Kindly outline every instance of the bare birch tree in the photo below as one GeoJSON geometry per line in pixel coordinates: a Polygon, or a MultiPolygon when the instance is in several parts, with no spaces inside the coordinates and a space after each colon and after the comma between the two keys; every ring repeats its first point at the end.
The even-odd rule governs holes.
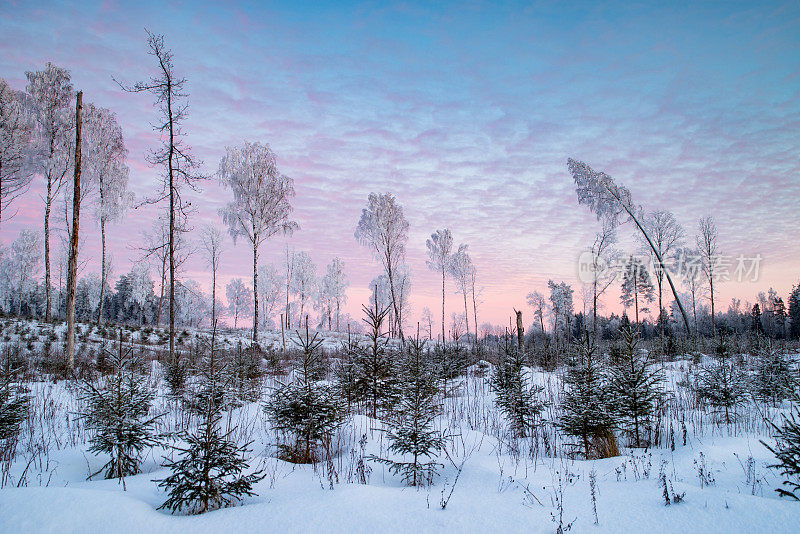
{"type": "Polygon", "coordinates": [[[51,277],[50,254],[50,215],[53,202],[61,190],[72,164],[71,132],[74,127],[70,109],[75,96],[68,71],[48,63],[43,71],[25,72],[28,79],[27,92],[30,96],[34,126],[35,144],[33,158],[36,171],[44,177],[46,183],[44,227],[45,297],[45,322],[51,322],[51,277]]]}
{"type": "Polygon", "coordinates": [[[32,176],[25,163],[25,156],[31,141],[31,126],[25,115],[19,95],[9,87],[6,81],[0,77],[0,222],[10,219],[6,211],[17,197],[27,191],[32,176]]]}
{"type": "MultiPolygon", "coordinates": [[[[452,254],[449,269],[450,274],[456,282],[458,286],[458,292],[463,295],[465,324],[468,338],[469,336],[469,321],[467,296],[469,292],[471,272],[474,268],[471,259],[467,251],[469,245],[461,244],[456,252],[452,254]]],[[[476,340],[477,338],[477,330],[476,332],[476,340]]]]}
{"type": "Polygon", "coordinates": [[[656,210],[644,217],[643,225],[650,236],[655,249],[659,255],[654,254],[646,241],[642,239],[644,250],[653,256],[654,274],[658,296],[658,318],[660,331],[663,335],[663,326],[661,318],[664,308],[662,296],[663,290],[664,272],[668,266],[659,261],[658,256],[667,262],[681,244],[685,234],[684,230],[670,211],[656,210]]]}
{"type": "Polygon", "coordinates": [[[453,242],[452,234],[448,228],[443,230],[436,230],[426,242],[427,251],[429,259],[426,264],[430,269],[441,273],[442,277],[442,342],[446,342],[445,325],[445,283],[446,275],[450,267],[453,242]]]}
{"type": "Polygon", "coordinates": [[[716,337],[715,314],[714,282],[719,274],[717,270],[718,265],[721,259],[717,242],[718,238],[718,232],[712,216],[708,216],[700,219],[699,226],[699,233],[696,238],[697,246],[700,254],[702,271],[705,276],[709,289],[709,296],[711,307],[712,333],[716,337]]]}
{"type": "Polygon", "coordinates": [[[101,277],[98,313],[98,323],[102,321],[105,290],[109,277],[107,250],[107,225],[120,219],[124,212],[133,200],[133,195],[128,190],[129,169],[126,162],[127,153],[121,128],[114,113],[107,109],[97,107],[90,103],[86,105],[84,133],[86,149],[85,176],[96,185],[98,193],[95,216],[100,225],[101,243],[101,277]]]}
{"type": "Polygon", "coordinates": [[[219,211],[235,243],[238,236],[244,235],[250,242],[253,252],[253,298],[254,302],[253,333],[253,342],[258,343],[258,249],[263,242],[277,233],[290,234],[300,226],[289,218],[293,209],[290,203],[295,194],[293,180],[278,171],[276,157],[268,145],[247,142],[240,148],[227,147],[227,152],[220,162],[218,174],[221,182],[233,192],[234,200],[219,211]]]}
{"type": "Polygon", "coordinates": [[[204,227],[201,236],[201,244],[204,254],[207,267],[211,268],[212,278],[212,285],[211,322],[212,330],[216,332],[217,316],[216,306],[217,302],[216,293],[216,279],[223,250],[223,234],[217,227],[209,224],[204,227]]]}
{"type": "MultiPolygon", "coordinates": [[[[375,258],[381,262],[388,278],[392,306],[396,318],[402,317],[396,288],[398,269],[403,262],[405,255],[405,249],[408,238],[409,225],[400,206],[393,195],[389,193],[384,194],[370,193],[367,206],[363,211],[355,232],[356,239],[363,245],[369,248],[375,258]]],[[[398,322],[399,338],[404,342],[402,322],[398,322]]]]}

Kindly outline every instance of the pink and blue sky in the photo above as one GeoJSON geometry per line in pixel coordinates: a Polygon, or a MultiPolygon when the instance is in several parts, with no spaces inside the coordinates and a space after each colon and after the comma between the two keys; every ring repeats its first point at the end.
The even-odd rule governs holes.
{"type": "MultiPolygon", "coordinates": [[[[74,86],[84,91],[84,99],[116,111],[130,149],[131,187],[139,199],[153,192],[159,170],[148,167],[144,155],[158,142],[149,125],[157,117],[149,96],[124,94],[111,77],[131,83],[155,73],[153,59],[147,55],[144,28],[165,35],[179,73],[189,78],[190,116],[184,129],[206,172],[213,175],[226,146],[247,140],[269,143],[278,155],[281,170],[296,180],[295,216],[302,229],[289,242],[298,250],[308,250],[321,271],[336,254],[344,259],[351,284],[349,310],[356,314],[379,267],[352,235],[370,191],[391,191],[403,205],[411,227],[407,260],[413,272],[412,316],[428,305],[436,313],[441,298],[437,275],[425,267],[425,239],[437,228],[450,227],[457,242],[468,243],[484,290],[478,320],[505,324],[512,307],[522,308],[529,290],[545,291],[547,279],[564,280],[578,288],[577,257],[591,242],[599,224],[577,201],[565,161],[572,156],[608,173],[631,189],[635,200],[647,208],[672,210],[693,240],[700,216],[715,216],[723,254],[764,257],[758,282],[721,284],[717,308],[725,310],[732,296],[753,300],[757,292],[773,287],[784,297],[800,277],[800,9],[797,2],[442,3],[238,2],[65,2],[6,0],[0,8],[0,75],[18,90],[25,87],[25,71],[41,69],[48,60],[71,70],[74,86]]],[[[109,231],[117,275],[140,256],[134,249],[157,212],[141,207],[109,231]]],[[[7,245],[23,227],[42,228],[43,206],[38,178],[12,221],[2,223],[1,240],[7,245]]],[[[231,197],[212,178],[195,201],[195,225],[218,220],[217,209],[231,197]]],[[[245,243],[228,244],[221,280],[251,276],[251,254],[245,243]]],[[[99,230],[85,209],[87,271],[98,270],[99,230]]],[[[261,262],[280,262],[285,240],[275,239],[260,252],[261,262]]],[[[205,282],[209,279],[199,256],[189,261],[186,276],[205,282]]],[[[633,252],[633,228],[624,228],[622,246],[633,252]]],[[[606,298],[609,310],[620,311],[616,289],[606,298]]],[[[451,293],[449,311],[458,311],[460,297],[451,293]]]]}

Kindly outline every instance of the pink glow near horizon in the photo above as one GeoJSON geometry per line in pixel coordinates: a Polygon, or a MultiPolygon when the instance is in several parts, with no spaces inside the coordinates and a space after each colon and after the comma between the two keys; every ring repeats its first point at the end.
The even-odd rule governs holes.
{"type": "MultiPolygon", "coordinates": [[[[404,207],[411,226],[407,261],[413,272],[411,316],[416,320],[425,305],[440,315],[440,279],[425,266],[425,240],[436,228],[451,228],[456,243],[468,243],[483,289],[478,321],[505,325],[513,307],[526,309],[525,295],[536,288],[545,294],[547,279],[568,281],[576,289],[575,310],[581,310],[576,262],[599,228],[593,216],[577,204],[565,158],[579,158],[623,182],[645,208],[672,210],[693,239],[700,216],[714,215],[724,255],[763,256],[759,281],[721,284],[716,306],[724,312],[732,296],[751,301],[772,286],[785,297],[799,278],[800,178],[800,99],[795,85],[800,71],[785,48],[797,50],[797,23],[787,29],[780,11],[765,9],[747,23],[759,46],[744,46],[742,17],[702,23],[690,13],[669,12],[670,25],[654,18],[608,16],[623,30],[637,28],[623,43],[594,29],[605,21],[590,17],[563,25],[536,12],[524,17],[474,15],[423,10],[419,17],[403,13],[360,10],[341,17],[325,12],[302,17],[277,10],[226,10],[202,4],[188,20],[173,8],[161,13],[147,3],[123,11],[111,1],[85,11],[70,7],[38,10],[36,18],[23,1],[17,8],[0,10],[0,73],[15,89],[25,88],[25,71],[41,69],[47,60],[68,68],[85,99],[117,112],[130,151],[131,187],[139,200],[152,193],[159,171],[146,166],[145,155],[157,142],[149,124],[156,116],[148,96],[122,93],[110,77],[131,83],[154,73],[141,27],[165,34],[180,72],[189,78],[191,116],[185,127],[189,142],[211,176],[226,146],[256,140],[269,143],[278,155],[280,170],[296,180],[295,217],[302,229],[288,242],[297,250],[308,250],[321,272],[335,255],[343,258],[351,284],[347,309],[356,318],[379,266],[352,235],[369,192],[393,192],[404,207]],[[463,32],[477,26],[472,42],[464,41],[463,32]],[[701,31],[709,41],[698,46],[701,31]]],[[[141,207],[109,230],[116,275],[127,271],[140,254],[135,248],[155,217],[155,207],[141,207]]],[[[1,224],[0,239],[7,246],[23,227],[42,228],[41,178],[16,205],[17,217],[1,224]]],[[[216,211],[232,196],[212,177],[193,201],[198,210],[193,225],[220,221],[216,211]]],[[[227,241],[219,285],[235,277],[251,279],[251,253],[246,244],[227,241]]],[[[86,272],[99,270],[99,232],[88,208],[82,220],[86,272]]],[[[285,240],[273,239],[260,253],[262,263],[280,263],[285,240]]],[[[188,262],[184,275],[208,285],[210,279],[198,255],[188,262]]],[[[463,311],[463,302],[449,281],[448,313],[463,311]]],[[[634,253],[633,228],[624,228],[620,248],[634,253]]],[[[605,297],[606,311],[621,311],[616,288],[605,297]]],[[[54,223],[64,218],[54,209],[54,223]]]]}

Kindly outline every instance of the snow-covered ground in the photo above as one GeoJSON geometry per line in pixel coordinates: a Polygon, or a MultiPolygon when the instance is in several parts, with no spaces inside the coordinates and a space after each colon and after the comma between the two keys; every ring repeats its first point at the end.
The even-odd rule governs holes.
{"type": "MultiPolygon", "coordinates": [[[[487,374],[470,372],[453,396],[446,398],[444,414],[437,423],[451,435],[441,474],[430,488],[408,488],[382,464],[365,460],[370,471],[362,478],[356,470],[359,460],[373,454],[385,457],[387,444],[379,422],[362,415],[353,415],[334,440],[335,457],[329,464],[295,465],[274,458],[276,437],[257,402],[229,411],[223,421],[241,442],[252,441],[252,468],[261,468],[268,475],[254,487],[258,495],[244,500],[240,505],[195,516],[172,515],[157,508],[167,497],[154,481],[169,473],[159,465],[170,448],[156,448],[147,453],[142,474],[119,481],[86,478],[108,460],[88,453],[88,435],[76,414],[81,408],[75,390],[63,381],[26,383],[33,395],[32,412],[0,496],[0,531],[5,532],[357,532],[556,532],[559,523],[575,532],[726,532],[800,532],[800,503],[779,498],[774,490],[782,481],[769,466],[775,458],[760,441],[772,442],[761,414],[772,416],[781,408],[748,407],[734,425],[718,424],[709,412],[692,407],[681,383],[692,363],[681,361],[667,364],[667,386],[676,399],[663,427],[673,429],[662,448],[623,450],[621,456],[589,462],[565,457],[562,439],[546,427],[536,439],[511,439],[489,391],[487,374]],[[662,473],[672,494],[683,495],[682,502],[664,506],[662,473]],[[596,479],[594,505],[590,479],[596,479]]],[[[169,414],[161,420],[162,431],[173,430],[189,416],[174,401],[159,395],[152,411],[169,414]]],[[[533,378],[558,396],[559,373],[535,372],[533,378]]],[[[150,380],[163,391],[159,364],[153,361],[150,380]]],[[[264,383],[262,398],[267,397],[273,378],[264,383]]],[[[279,343],[281,332],[264,334],[279,343]]],[[[552,406],[546,410],[545,419],[556,416],[552,406]]],[[[15,343],[15,333],[2,343],[15,343]]],[[[87,343],[100,342],[90,334],[87,343]]],[[[339,342],[329,338],[328,347],[339,342]]]]}

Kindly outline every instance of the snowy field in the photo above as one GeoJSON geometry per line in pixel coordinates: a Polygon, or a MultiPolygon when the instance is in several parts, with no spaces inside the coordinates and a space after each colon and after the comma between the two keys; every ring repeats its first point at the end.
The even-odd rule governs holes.
{"type": "MultiPolygon", "coordinates": [[[[782,482],[777,472],[767,467],[776,459],[760,440],[773,444],[764,417],[773,418],[789,405],[751,404],[739,410],[735,423],[727,424],[694,401],[685,384],[693,365],[688,359],[665,364],[666,387],[671,399],[658,424],[665,433],[653,449],[623,449],[618,457],[587,461],[566,457],[565,439],[547,423],[528,439],[513,438],[508,431],[488,385],[492,366],[472,365],[465,376],[452,383],[437,425],[449,435],[440,475],[429,488],[409,488],[383,464],[368,460],[369,455],[388,456],[383,424],[360,413],[351,415],[333,439],[331,458],[315,465],[298,465],[276,459],[276,436],[264,415],[261,402],[248,402],[224,413],[223,424],[242,443],[251,442],[251,469],[262,469],[267,476],[254,487],[257,496],[246,498],[237,506],[196,516],[172,515],[158,508],[167,497],[154,481],[169,474],[160,464],[173,453],[168,446],[148,450],[139,475],[119,480],[86,479],[108,461],[87,451],[89,435],[77,415],[83,409],[75,387],[60,379],[25,383],[32,395],[30,413],[0,489],[0,532],[556,532],[559,528],[576,532],[750,532],[791,533],[800,531],[800,503],[779,498],[775,490],[782,482]],[[664,482],[671,497],[681,500],[665,506],[664,482]]],[[[167,395],[160,362],[151,361],[148,380],[159,392],[151,412],[165,415],[158,422],[161,433],[196,424],[195,417],[167,395]]],[[[2,340],[6,347],[20,340],[31,355],[43,349],[46,328],[33,323],[21,328],[8,322],[2,340]]],[[[545,388],[548,398],[559,399],[562,371],[547,373],[534,369],[530,376],[545,388]]],[[[267,376],[261,384],[261,400],[266,399],[276,380],[285,381],[287,376],[267,376]]],[[[102,339],[95,333],[84,336],[84,351],[96,349],[102,339]]],[[[557,404],[545,408],[544,421],[557,418],[557,404]]],[[[279,347],[280,333],[268,332],[264,337],[279,347]]],[[[158,333],[150,334],[146,348],[158,347],[158,333]]],[[[335,348],[341,339],[328,337],[326,348],[335,348]]]]}

